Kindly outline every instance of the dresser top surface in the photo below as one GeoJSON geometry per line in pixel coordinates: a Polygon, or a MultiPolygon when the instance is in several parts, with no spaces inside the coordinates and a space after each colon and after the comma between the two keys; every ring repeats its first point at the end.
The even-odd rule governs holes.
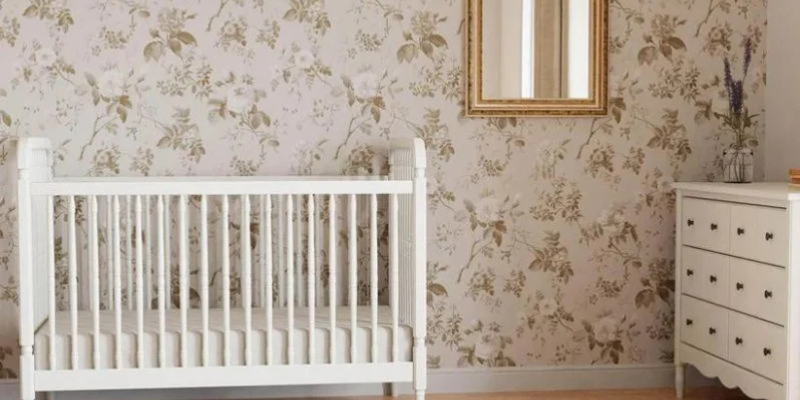
{"type": "Polygon", "coordinates": [[[707,182],[676,182],[672,184],[672,188],[678,190],[712,194],[758,198],[789,201],[800,200],[800,188],[792,187],[787,182],[759,182],[747,184],[738,184],[707,182]]]}

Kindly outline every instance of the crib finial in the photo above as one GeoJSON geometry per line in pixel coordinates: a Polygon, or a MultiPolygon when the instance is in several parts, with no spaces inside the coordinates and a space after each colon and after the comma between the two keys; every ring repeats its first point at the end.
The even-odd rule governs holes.
{"type": "Polygon", "coordinates": [[[20,174],[20,178],[35,182],[48,181],[52,176],[52,167],[53,163],[52,156],[52,147],[49,139],[40,137],[27,137],[25,138],[20,138],[17,147],[17,167],[20,174]]]}
{"type": "MultiPolygon", "coordinates": [[[[425,145],[424,141],[419,138],[398,138],[391,141],[390,165],[393,167],[391,172],[394,172],[395,166],[400,167],[410,167],[414,170],[424,170],[427,166],[427,159],[425,145]]],[[[407,178],[413,178],[411,176],[407,178]]],[[[395,177],[399,179],[403,178],[395,177]]]]}

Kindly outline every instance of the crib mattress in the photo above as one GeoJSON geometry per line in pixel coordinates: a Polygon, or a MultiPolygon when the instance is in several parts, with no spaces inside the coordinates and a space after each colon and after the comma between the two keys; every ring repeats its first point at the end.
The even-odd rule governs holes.
{"type": "MultiPolygon", "coordinates": [[[[336,344],[335,363],[351,363],[351,344],[356,347],[356,362],[372,362],[372,336],[371,311],[369,307],[358,307],[356,331],[351,330],[350,307],[338,307],[336,325],[332,336],[328,308],[317,308],[315,314],[315,349],[314,362],[329,363],[332,337],[336,344]]],[[[289,333],[287,309],[273,309],[272,365],[288,365],[288,336],[293,335],[293,364],[305,364],[309,362],[309,314],[307,308],[296,308],[295,312],[294,329],[289,333]]],[[[71,369],[71,338],[69,313],[60,311],[56,316],[56,330],[55,347],[51,350],[49,336],[51,321],[46,321],[37,331],[35,338],[35,354],[37,369],[49,369],[50,350],[56,353],[56,369],[71,369]]],[[[180,310],[166,310],[166,338],[165,355],[166,367],[181,367],[181,321],[180,310]]],[[[122,311],[122,368],[137,368],[137,340],[138,332],[136,311],[122,311]]],[[[98,369],[115,368],[115,324],[113,311],[101,311],[100,338],[99,343],[100,357],[98,369]]],[[[209,313],[209,359],[206,366],[224,366],[224,315],[222,309],[211,309],[209,313]]],[[[85,311],[78,314],[78,369],[93,369],[93,312],[85,311]]],[[[159,318],[157,310],[144,313],[144,368],[159,368],[159,318]]],[[[266,314],[264,309],[254,308],[252,312],[252,342],[251,357],[252,365],[267,365],[267,354],[266,314]]],[[[230,365],[237,366],[245,365],[245,318],[243,309],[233,309],[230,320],[230,365]]],[[[202,315],[200,310],[188,310],[187,367],[202,367],[202,315]]],[[[379,320],[377,332],[377,362],[392,362],[392,332],[390,307],[383,306],[378,309],[379,320]]],[[[409,326],[399,325],[398,341],[400,361],[412,361],[412,333],[409,326]]]]}

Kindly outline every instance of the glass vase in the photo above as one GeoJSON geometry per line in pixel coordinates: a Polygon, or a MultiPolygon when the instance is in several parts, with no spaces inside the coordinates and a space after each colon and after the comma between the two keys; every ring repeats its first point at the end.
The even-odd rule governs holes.
{"type": "Polygon", "coordinates": [[[727,149],[723,151],[723,168],[724,182],[740,184],[753,182],[754,172],[754,149],[727,149]]]}

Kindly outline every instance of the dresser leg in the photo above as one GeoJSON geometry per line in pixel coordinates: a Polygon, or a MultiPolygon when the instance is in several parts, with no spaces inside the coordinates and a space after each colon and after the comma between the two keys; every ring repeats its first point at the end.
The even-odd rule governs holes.
{"type": "Polygon", "coordinates": [[[675,381],[676,397],[681,400],[684,396],[684,388],[685,382],[684,384],[685,374],[685,365],[681,363],[675,364],[675,381]]]}

